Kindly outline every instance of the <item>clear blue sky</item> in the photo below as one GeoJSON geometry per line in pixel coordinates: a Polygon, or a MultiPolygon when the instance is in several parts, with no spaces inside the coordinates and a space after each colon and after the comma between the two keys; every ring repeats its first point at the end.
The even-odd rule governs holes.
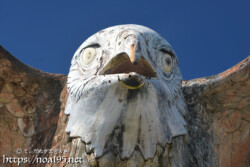
{"type": "Polygon", "coordinates": [[[0,44],[20,60],[26,64],[47,72],[67,74],[70,66],[71,59],[75,51],[85,39],[100,30],[107,27],[120,24],[140,24],[152,28],[163,36],[173,47],[179,59],[182,75],[185,80],[213,75],[223,71],[231,67],[250,55],[250,0],[241,0],[237,1],[227,0],[163,0],[159,1],[147,0],[100,0],[98,1],[90,0],[7,0],[0,0],[0,44]]]}

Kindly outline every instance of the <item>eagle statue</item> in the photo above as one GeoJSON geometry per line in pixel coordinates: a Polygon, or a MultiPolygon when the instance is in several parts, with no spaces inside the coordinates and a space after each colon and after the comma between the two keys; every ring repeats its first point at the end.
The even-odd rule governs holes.
{"type": "Polygon", "coordinates": [[[77,50],[72,58],[70,70],[68,76],[57,74],[45,73],[22,63],[0,46],[0,166],[72,166],[95,167],[237,167],[248,167],[250,163],[250,84],[249,76],[250,57],[224,72],[213,76],[185,81],[183,81],[175,52],[169,43],[155,31],[143,26],[130,24],[111,27],[100,31],[87,39],[77,50]]]}

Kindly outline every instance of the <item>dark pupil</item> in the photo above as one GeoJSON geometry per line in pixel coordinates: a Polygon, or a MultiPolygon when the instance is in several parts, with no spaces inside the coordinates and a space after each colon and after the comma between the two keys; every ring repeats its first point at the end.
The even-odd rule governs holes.
{"type": "Polygon", "coordinates": [[[171,59],[170,58],[166,58],[166,60],[165,61],[168,66],[172,65],[171,64],[171,59]]]}

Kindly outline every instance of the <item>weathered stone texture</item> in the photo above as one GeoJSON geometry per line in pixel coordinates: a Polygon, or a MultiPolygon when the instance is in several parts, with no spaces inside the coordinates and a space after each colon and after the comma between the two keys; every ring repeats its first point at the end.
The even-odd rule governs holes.
{"type": "Polygon", "coordinates": [[[130,158],[126,159],[122,159],[121,160],[120,155],[116,155],[112,152],[108,152],[106,153],[101,157],[97,159],[94,158],[94,156],[93,152],[90,152],[86,151],[86,147],[84,143],[82,142],[80,138],[76,138],[72,140],[72,143],[69,157],[81,157],[85,160],[83,164],[87,167],[167,167],[176,166],[180,165],[181,166],[185,166],[186,164],[184,159],[188,157],[189,158],[190,156],[185,152],[185,148],[179,146],[184,146],[186,142],[186,139],[182,136],[180,136],[173,139],[173,143],[171,144],[167,144],[164,148],[158,145],[157,147],[156,154],[153,159],[149,159],[145,160],[142,155],[139,149],[136,149],[132,154],[130,158]],[[179,150],[176,152],[174,151],[179,150]]]}
{"type": "MultiPolygon", "coordinates": [[[[65,82],[66,77],[62,75],[44,73],[20,62],[1,47],[0,48],[0,166],[17,166],[17,164],[3,164],[2,156],[21,157],[31,157],[35,155],[24,153],[24,149],[33,150],[33,149],[50,148],[57,125],[58,115],[60,111],[60,94],[65,82]],[[17,149],[22,149],[22,153],[17,154],[17,149]]],[[[28,163],[26,166],[30,166],[28,163]]]]}
{"type": "MultiPolygon", "coordinates": [[[[250,152],[250,136],[249,132],[250,128],[250,84],[249,75],[250,57],[227,71],[215,76],[188,81],[183,81],[183,91],[189,112],[185,119],[187,122],[188,136],[180,136],[175,138],[171,144],[168,144],[164,147],[157,145],[156,156],[152,159],[144,160],[140,151],[136,150],[129,159],[120,159],[119,155],[108,152],[101,157],[96,159],[92,151],[87,151],[85,144],[78,138],[71,138],[64,132],[69,118],[64,113],[65,106],[67,98],[66,76],[45,73],[23,64],[0,47],[0,166],[17,166],[17,164],[2,164],[2,156],[30,157],[34,159],[36,157],[53,157],[55,154],[28,154],[24,152],[17,154],[16,149],[59,149],[69,151],[59,156],[72,157],[83,157],[84,163],[80,165],[67,164],[67,166],[74,166],[99,167],[103,166],[112,167],[131,167],[135,166],[152,167],[165,167],[176,166],[182,162],[181,166],[189,166],[210,167],[214,166],[227,167],[245,167],[249,166],[250,152]]],[[[22,166],[66,166],[63,163],[57,164],[35,164],[26,164],[22,166]]]]}
{"type": "Polygon", "coordinates": [[[187,118],[189,133],[189,149],[191,153],[194,153],[194,160],[201,166],[238,167],[236,166],[248,167],[250,163],[250,120],[250,81],[249,77],[250,71],[249,72],[250,64],[250,56],[239,64],[220,74],[211,77],[198,79],[184,82],[183,85],[183,90],[189,110],[189,114],[187,118]]]}

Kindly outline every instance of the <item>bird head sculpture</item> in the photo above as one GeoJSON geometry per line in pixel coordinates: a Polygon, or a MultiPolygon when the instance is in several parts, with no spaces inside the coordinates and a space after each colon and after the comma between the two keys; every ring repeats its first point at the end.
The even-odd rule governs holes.
{"type": "Polygon", "coordinates": [[[137,25],[121,25],[105,29],[95,34],[86,40],[79,48],[74,55],[71,64],[67,85],[69,97],[66,106],[65,113],[69,115],[69,119],[66,132],[70,133],[70,137],[79,137],[86,143],[87,151],[93,152],[97,158],[109,151],[120,154],[121,158],[128,158],[137,146],[145,159],[152,158],[155,153],[157,144],[164,147],[166,143],[170,143],[173,137],[187,134],[185,118],[186,108],[182,93],[182,78],[175,53],[169,43],[157,33],[149,28],[137,25]]]}
{"type": "Polygon", "coordinates": [[[22,63],[0,46],[0,154],[7,156],[0,162],[0,166],[6,166],[9,157],[24,156],[32,161],[24,166],[34,166],[38,159],[49,161],[43,165],[49,165],[54,161],[59,152],[64,157],[56,160],[58,166],[88,166],[111,167],[118,166],[127,167],[136,166],[140,167],[151,166],[163,167],[198,166],[249,166],[250,144],[249,130],[250,124],[250,97],[250,63],[250,56],[228,70],[213,76],[183,81],[181,75],[176,56],[171,46],[159,34],[148,28],[137,25],[122,25],[105,29],[95,34],[84,42],[76,52],[72,60],[67,82],[68,93],[64,90],[67,76],[62,75],[45,73],[22,63]],[[40,154],[34,150],[41,150],[48,153],[40,154]],[[24,150],[28,150],[32,154],[26,154],[24,150]],[[71,138],[65,135],[65,131],[69,134],[71,138]],[[63,111],[68,115],[62,115],[63,111]]]}

